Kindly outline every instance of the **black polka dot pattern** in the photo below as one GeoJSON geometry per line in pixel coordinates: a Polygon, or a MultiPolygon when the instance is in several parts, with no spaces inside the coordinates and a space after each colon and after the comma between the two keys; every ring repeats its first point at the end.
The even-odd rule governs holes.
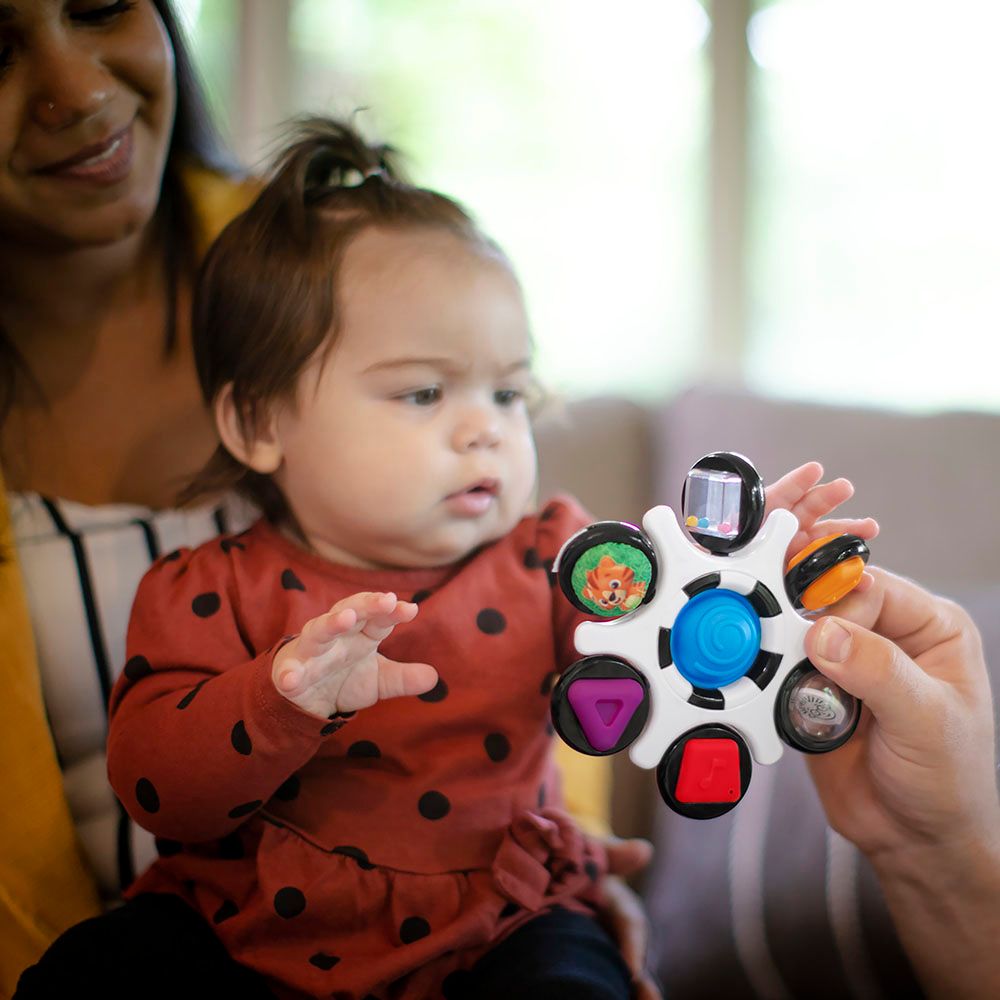
{"type": "Polygon", "coordinates": [[[432,591],[427,589],[422,589],[413,594],[414,595],[410,598],[410,602],[416,604],[420,604],[432,595],[432,591]]]}
{"type": "Polygon", "coordinates": [[[551,693],[555,684],[559,677],[559,671],[554,671],[545,675],[540,686],[540,693],[544,696],[549,696],[551,693]]]}
{"type": "Polygon", "coordinates": [[[230,810],[228,814],[229,818],[234,819],[239,819],[249,815],[261,807],[263,800],[254,800],[239,805],[230,810]]]}
{"type": "Polygon", "coordinates": [[[477,616],[476,621],[477,626],[482,633],[489,635],[494,635],[502,633],[506,626],[506,619],[500,611],[492,608],[487,608],[480,611],[477,616]]]}
{"type": "Polygon", "coordinates": [[[209,618],[218,612],[221,606],[221,599],[218,593],[212,592],[208,592],[197,595],[193,600],[191,607],[195,615],[201,618],[209,618]]]}
{"type": "Polygon", "coordinates": [[[213,916],[213,923],[217,925],[239,914],[239,908],[230,900],[225,900],[213,916]]]}
{"type": "Polygon", "coordinates": [[[537,549],[532,547],[527,549],[524,556],[524,566],[529,569],[537,569],[543,567],[543,563],[537,549]]]}
{"type": "Polygon", "coordinates": [[[429,924],[424,918],[417,916],[405,918],[400,927],[399,932],[400,940],[405,944],[412,943],[425,937],[430,933],[431,929],[429,924]]]}
{"type": "Polygon", "coordinates": [[[296,590],[304,592],[306,587],[291,569],[285,569],[281,575],[281,587],[286,590],[296,590]]]}
{"type": "Polygon", "coordinates": [[[547,521],[555,517],[558,508],[556,504],[550,504],[542,511],[538,519],[543,522],[547,521]]]}
{"type": "Polygon", "coordinates": [[[274,898],[274,909],[278,915],[286,919],[291,919],[301,914],[306,909],[306,898],[300,889],[290,886],[279,889],[274,898]]]}
{"type": "Polygon", "coordinates": [[[311,956],[309,959],[310,964],[321,970],[328,971],[335,967],[340,961],[339,957],[320,952],[311,956]]]}
{"type": "Polygon", "coordinates": [[[157,837],[154,841],[155,847],[159,856],[164,858],[174,856],[180,853],[183,849],[183,844],[177,841],[157,837]]]}
{"type": "Polygon", "coordinates": [[[448,687],[445,681],[439,677],[437,684],[429,691],[419,695],[419,700],[432,703],[444,700],[448,694],[448,687]]]}
{"type": "Polygon", "coordinates": [[[370,862],[366,853],[359,848],[352,846],[338,846],[333,849],[331,853],[337,854],[352,858],[362,870],[371,870],[376,866],[370,862]]]}
{"type": "Polygon", "coordinates": [[[487,754],[491,760],[498,763],[506,759],[510,752],[510,743],[506,736],[501,733],[491,733],[484,739],[484,746],[487,754]]]}
{"type": "Polygon", "coordinates": [[[381,758],[381,753],[380,748],[373,741],[358,741],[350,745],[347,751],[347,756],[354,758],[381,758]]]}
{"type": "Polygon", "coordinates": [[[451,805],[447,797],[439,791],[432,790],[422,795],[418,803],[418,809],[422,817],[431,820],[440,820],[449,813],[451,805]]]}
{"type": "Polygon", "coordinates": [[[156,789],[150,780],[144,777],[139,779],[136,785],[135,792],[135,796],[138,803],[147,813],[157,813],[160,807],[160,800],[156,789]]]}
{"type": "Polygon", "coordinates": [[[182,710],[187,708],[195,698],[203,686],[207,683],[207,679],[200,682],[190,691],[183,697],[176,707],[182,710]]]}
{"type": "Polygon", "coordinates": [[[220,547],[224,553],[229,553],[233,548],[241,551],[246,551],[245,545],[234,538],[222,538],[220,542],[220,547]]]}
{"type": "Polygon", "coordinates": [[[343,727],[344,722],[338,719],[327,723],[321,728],[320,733],[321,736],[327,736],[333,734],[343,727]]]}
{"type": "Polygon", "coordinates": [[[218,844],[219,850],[219,858],[225,860],[241,860],[245,855],[244,845],[239,833],[234,832],[221,839],[218,844]]]}
{"type": "Polygon", "coordinates": [[[275,791],[275,797],[282,801],[287,802],[293,801],[298,796],[301,786],[301,779],[296,775],[292,775],[275,791]]]}
{"type": "Polygon", "coordinates": [[[250,756],[252,752],[252,743],[246,729],[244,721],[240,720],[233,728],[231,734],[231,742],[234,749],[240,754],[244,756],[250,756]]]}
{"type": "Polygon", "coordinates": [[[141,655],[134,655],[126,663],[123,669],[125,676],[131,681],[136,681],[152,673],[152,667],[147,658],[141,655]]]}

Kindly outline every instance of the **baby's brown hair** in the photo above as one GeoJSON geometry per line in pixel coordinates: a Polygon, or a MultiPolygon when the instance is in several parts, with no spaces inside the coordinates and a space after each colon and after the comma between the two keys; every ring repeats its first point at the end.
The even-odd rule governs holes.
{"type": "MultiPolygon", "coordinates": [[[[191,324],[195,362],[204,399],[211,407],[224,388],[231,383],[234,408],[244,435],[249,438],[271,403],[293,399],[299,376],[317,350],[328,350],[336,341],[339,326],[338,275],[350,242],[367,227],[402,229],[426,227],[447,231],[493,254],[500,253],[459,203],[438,193],[412,185],[400,173],[390,146],[369,144],[348,124],[314,116],[296,122],[263,190],[252,205],[224,229],[205,258],[195,289],[191,324]]],[[[221,443],[208,463],[178,495],[181,505],[208,494],[234,489],[257,505],[271,522],[291,521],[287,502],[271,478],[243,466],[221,443]]]]}

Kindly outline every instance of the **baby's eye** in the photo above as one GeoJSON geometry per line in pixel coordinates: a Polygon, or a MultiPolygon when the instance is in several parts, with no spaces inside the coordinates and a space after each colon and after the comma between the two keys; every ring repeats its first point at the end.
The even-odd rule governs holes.
{"type": "Polygon", "coordinates": [[[439,401],[442,397],[442,390],[440,386],[430,386],[414,390],[399,397],[403,401],[410,402],[418,406],[429,406],[439,401]]]}
{"type": "Polygon", "coordinates": [[[494,399],[497,404],[504,407],[512,405],[523,398],[523,394],[520,390],[512,389],[501,389],[494,392],[494,399]]]}

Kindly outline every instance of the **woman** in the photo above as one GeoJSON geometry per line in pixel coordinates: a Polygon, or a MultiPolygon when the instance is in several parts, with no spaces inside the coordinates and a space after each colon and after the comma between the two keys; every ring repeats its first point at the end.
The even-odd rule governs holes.
{"type": "MultiPolygon", "coordinates": [[[[100,911],[97,888],[110,900],[152,856],[154,848],[109,801],[103,763],[104,705],[137,578],[159,551],[198,541],[226,526],[227,509],[181,513],[169,510],[178,487],[209,457],[216,444],[211,422],[201,403],[190,352],[187,314],[192,273],[206,244],[250,199],[253,189],[226,176],[169,0],[6,0],[0,4],[0,462],[12,501],[13,537],[0,487],[0,677],[5,681],[0,723],[0,757],[12,802],[0,826],[0,994],[9,995],[20,972],[67,926],[100,911]],[[33,623],[47,692],[42,708],[31,640],[33,623]],[[95,887],[79,854],[75,833],[100,884],[95,887]],[[51,720],[63,774],[56,761],[46,720],[51,720]],[[62,793],[62,781],[73,806],[75,832],[62,793]]],[[[608,917],[640,978],[646,928],[638,901],[621,881],[608,880],[608,917]]],[[[607,768],[577,778],[576,812],[600,826],[606,813],[607,768]]],[[[640,840],[613,844],[611,861],[623,875],[645,864],[650,847],[640,840]]],[[[657,995],[646,981],[643,996],[657,995]]]]}

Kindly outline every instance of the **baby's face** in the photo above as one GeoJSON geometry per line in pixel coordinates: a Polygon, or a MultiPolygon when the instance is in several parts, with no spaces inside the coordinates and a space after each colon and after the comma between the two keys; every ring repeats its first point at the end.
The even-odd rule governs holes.
{"type": "Polygon", "coordinates": [[[428,567],[451,563],[510,531],[527,510],[536,478],[536,455],[524,397],[530,386],[530,340],[522,293],[504,262],[444,231],[424,229],[394,232],[366,230],[350,245],[343,263],[339,287],[342,322],[338,341],[326,359],[315,358],[300,380],[295,406],[281,409],[277,423],[283,458],[276,477],[308,541],[318,553],[338,562],[364,566],[428,567]]]}

